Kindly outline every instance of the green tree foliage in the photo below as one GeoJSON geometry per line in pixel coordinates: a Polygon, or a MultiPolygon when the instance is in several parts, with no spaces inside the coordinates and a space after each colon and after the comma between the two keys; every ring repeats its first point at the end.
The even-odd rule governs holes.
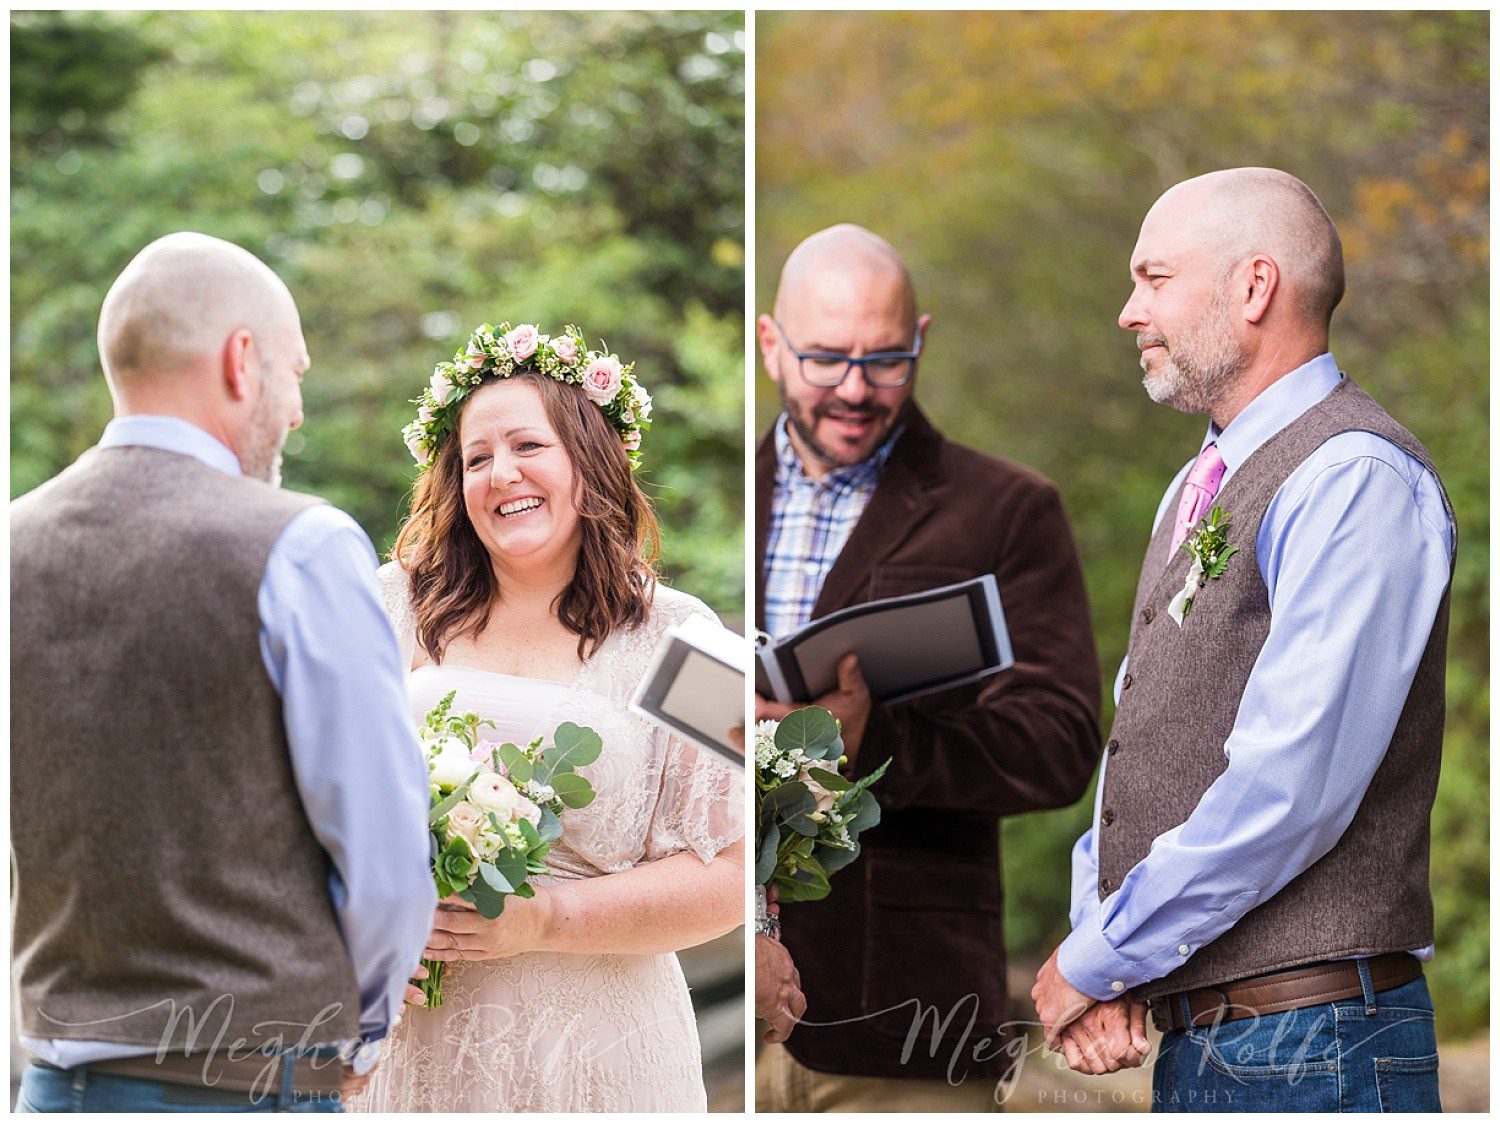
{"type": "MultiPolygon", "coordinates": [[[[1485,1023],[1488,991],[1488,14],[1475,12],[909,13],[763,15],[757,35],[757,295],[768,308],[781,260],[803,235],[836,221],[859,221],[892,239],[912,266],[922,307],[935,316],[917,395],[953,438],[1035,465],[1061,485],[1084,559],[1107,682],[1124,652],[1129,608],[1152,516],[1167,482],[1198,446],[1204,422],[1151,404],[1141,389],[1133,339],[1114,324],[1129,291],[1128,260],[1142,217],[1159,193],[1178,180],[1217,168],[1254,164],[1281,167],[1309,182],[1344,235],[1350,291],[1334,322],[1333,349],[1341,364],[1423,440],[1443,474],[1458,516],[1459,559],[1452,597],[1447,743],[1432,834],[1438,957],[1430,972],[1447,1033],[1485,1023]]],[[[1067,850],[1088,821],[1091,798],[1068,810],[1006,823],[1010,942],[1042,955],[1066,933],[1067,850]]],[[[756,401],[762,425],[775,416],[775,391],[762,379],[756,401]]]]}
{"type": "Polygon", "coordinates": [[[734,616],[743,604],[743,18],[737,13],[308,13],[23,13],[12,16],[12,494],[37,486],[94,443],[110,412],[93,336],[100,302],[112,278],[144,243],[171,230],[196,229],[241,243],[279,271],[298,298],[314,365],[305,387],[307,423],[287,444],[286,482],[349,509],[383,550],[391,545],[414,473],[398,434],[427,375],[482,321],[574,322],[630,360],[657,401],[641,479],[660,506],[667,578],[734,616]]]}

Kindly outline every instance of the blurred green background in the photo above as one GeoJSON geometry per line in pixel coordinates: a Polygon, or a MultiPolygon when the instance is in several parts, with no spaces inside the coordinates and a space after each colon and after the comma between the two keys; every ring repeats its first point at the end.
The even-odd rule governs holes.
{"type": "MultiPolygon", "coordinates": [[[[1335,319],[1332,350],[1346,369],[1428,446],[1450,492],[1459,524],[1459,560],[1452,598],[1448,724],[1432,849],[1438,956],[1430,971],[1443,1035],[1464,1035],[1488,1023],[1488,976],[1488,414],[1488,15],[1484,13],[917,13],[761,14],[756,38],[757,307],[769,310],[781,261],[802,236],[837,221],[856,221],[891,239],[912,267],[922,310],[935,316],[916,395],[949,437],[1036,466],[1061,486],[1084,560],[1106,683],[1123,657],[1129,609],[1154,510],[1174,473],[1197,449],[1206,421],[1151,404],[1141,387],[1134,340],[1114,323],[1129,292],[1128,260],[1142,217],[1163,189],[1194,174],[1233,165],[1275,165],[1306,180],[1340,226],[1349,270],[1349,293],[1335,319]]],[[[1093,794],[1073,808],[1004,823],[1009,943],[1014,954],[1041,959],[1067,932],[1068,847],[1086,826],[1093,794]]],[[[773,385],[759,377],[756,414],[763,428],[777,412],[773,385]]]]}
{"type": "Polygon", "coordinates": [[[111,412],[93,337],[100,301],[117,272],[148,240],[177,229],[196,229],[240,243],[277,269],[299,300],[313,366],[305,387],[307,424],[287,444],[286,486],[318,493],[355,515],[382,551],[391,544],[414,473],[398,434],[431,370],[481,321],[574,322],[628,360],[656,399],[656,422],[646,441],[642,478],[663,515],[666,577],[737,620],[743,612],[744,29],[739,12],[25,13],[12,15],[12,495],[34,488],[94,443],[111,412]]]}

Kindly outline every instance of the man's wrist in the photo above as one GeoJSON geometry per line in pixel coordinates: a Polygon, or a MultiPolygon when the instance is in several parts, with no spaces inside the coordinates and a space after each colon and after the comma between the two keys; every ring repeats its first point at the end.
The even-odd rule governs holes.
{"type": "Polygon", "coordinates": [[[1095,910],[1085,916],[1082,924],[1074,929],[1058,948],[1056,968],[1066,981],[1079,992],[1099,1002],[1118,998],[1135,986],[1148,981],[1138,966],[1123,957],[1109,944],[1102,930],[1100,910],[1095,910]]]}

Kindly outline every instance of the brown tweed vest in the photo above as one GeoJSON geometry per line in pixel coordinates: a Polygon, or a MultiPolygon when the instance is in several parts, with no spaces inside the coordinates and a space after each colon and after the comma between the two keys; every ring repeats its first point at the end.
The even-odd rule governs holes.
{"type": "MultiPolygon", "coordinates": [[[[1369,431],[1388,440],[1432,468],[1422,445],[1347,378],[1323,400],[1268,440],[1233,475],[1215,500],[1230,516],[1229,542],[1240,548],[1223,576],[1201,588],[1181,629],[1167,613],[1167,605],[1182,586],[1191,560],[1181,549],[1169,560],[1175,498],[1148,546],[1134,607],[1128,670],[1108,745],[1098,836],[1100,897],[1105,898],[1146,855],[1155,837],[1183,823],[1227,764],[1223,747],[1234,726],[1241,698],[1272,621],[1267,592],[1256,561],[1255,544],[1263,515],[1281,483],[1324,441],[1346,431],[1369,431]]],[[[1239,979],[1267,971],[1335,958],[1421,948],[1433,940],[1433,910],[1428,881],[1429,818],[1438,779],[1444,718],[1445,659],[1449,606],[1446,591],[1389,747],[1351,824],[1331,850],[1272,897],[1250,909],[1230,930],[1193,953],[1178,969],[1133,991],[1140,998],[1239,979]]]]}
{"type": "Polygon", "coordinates": [[[14,867],[14,979],[24,1035],[197,1050],[337,1042],[357,1035],[360,995],[327,891],[328,861],[308,823],[295,786],[278,693],[266,674],[259,646],[258,591],[271,547],[292,516],[318,501],[216,470],[188,456],[142,447],[93,449],[59,476],[11,505],[12,713],[11,825],[14,867]]]}

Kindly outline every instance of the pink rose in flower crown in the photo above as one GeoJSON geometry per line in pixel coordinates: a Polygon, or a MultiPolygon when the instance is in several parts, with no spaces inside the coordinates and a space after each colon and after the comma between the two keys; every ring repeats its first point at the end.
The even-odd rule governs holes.
{"type": "Polygon", "coordinates": [[[424,404],[419,407],[418,414],[418,419],[419,423],[425,426],[433,420],[434,412],[431,406],[424,404]]]}
{"type": "Polygon", "coordinates": [[[575,340],[570,336],[555,337],[551,342],[551,349],[555,357],[561,362],[567,365],[573,365],[578,360],[578,349],[575,340]]]}
{"type": "Polygon", "coordinates": [[[487,358],[485,352],[471,341],[466,351],[466,360],[470,369],[478,369],[483,366],[487,358]]]}
{"type": "Polygon", "coordinates": [[[440,371],[434,371],[430,383],[430,390],[436,405],[441,406],[452,391],[453,385],[446,375],[440,371]]]}
{"type": "Polygon", "coordinates": [[[602,407],[612,402],[619,392],[622,384],[622,368],[620,362],[612,356],[602,356],[593,360],[586,369],[583,376],[582,386],[587,396],[596,404],[602,407]]]}
{"type": "Polygon", "coordinates": [[[623,438],[623,442],[624,446],[627,451],[636,451],[640,449],[642,441],[640,430],[636,429],[631,431],[628,435],[623,438]]]}
{"type": "Polygon", "coordinates": [[[523,324],[512,329],[505,337],[505,342],[513,359],[517,362],[522,362],[529,358],[536,352],[538,344],[538,332],[535,325],[523,324]]]}

